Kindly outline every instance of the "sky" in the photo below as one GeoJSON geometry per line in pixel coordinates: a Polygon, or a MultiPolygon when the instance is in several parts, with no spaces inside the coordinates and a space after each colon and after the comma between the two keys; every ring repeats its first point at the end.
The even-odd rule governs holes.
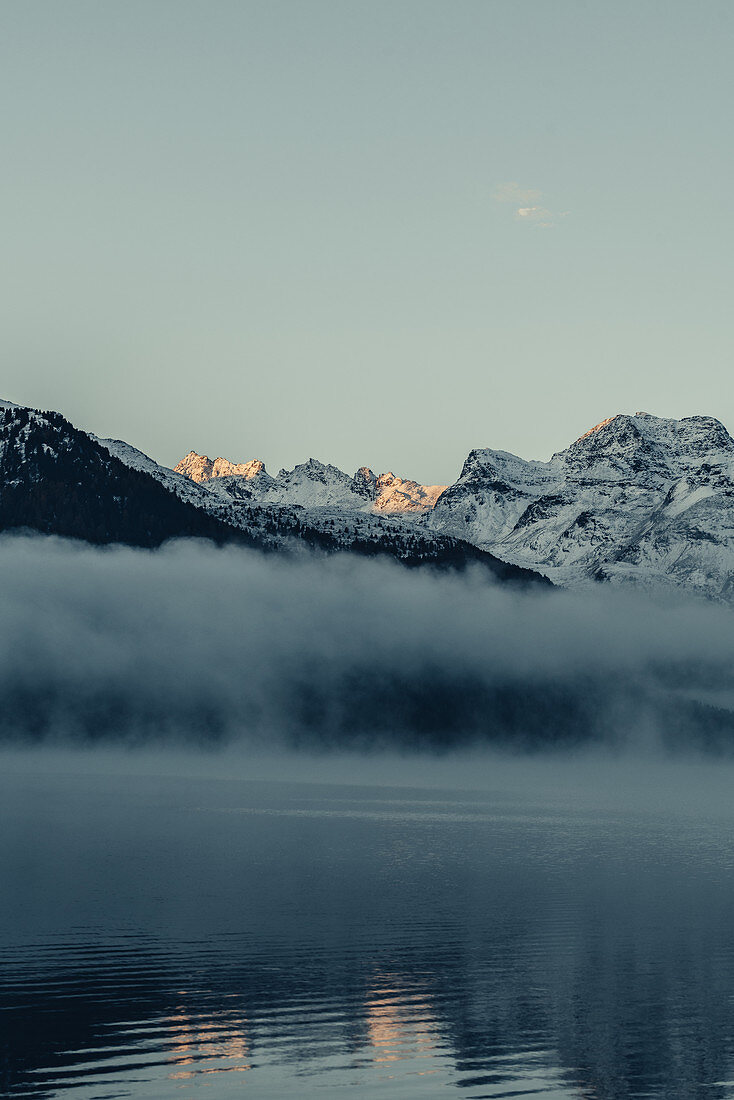
{"type": "Polygon", "coordinates": [[[272,472],[313,456],[351,471],[364,464],[430,483],[454,481],[470,448],[489,446],[543,459],[615,412],[643,410],[665,416],[713,414],[734,430],[731,307],[734,7],[729,2],[533,0],[124,0],[4,0],[0,6],[1,141],[0,398],[60,411],[85,430],[126,440],[168,465],[191,449],[240,461],[261,457],[272,472]]]}

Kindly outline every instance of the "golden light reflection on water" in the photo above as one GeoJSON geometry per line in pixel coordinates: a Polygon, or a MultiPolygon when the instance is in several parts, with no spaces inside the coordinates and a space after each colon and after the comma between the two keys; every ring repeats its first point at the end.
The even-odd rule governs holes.
{"type": "Polygon", "coordinates": [[[427,998],[419,992],[387,978],[371,991],[365,1003],[369,1041],[375,1052],[375,1061],[379,1063],[397,1062],[418,1056],[429,1056],[435,1053],[439,1028],[438,1021],[427,998]]]}
{"type": "Polygon", "coordinates": [[[167,1023],[171,1030],[174,1043],[169,1061],[172,1066],[184,1067],[216,1060],[217,1065],[197,1065],[197,1069],[179,1069],[168,1074],[169,1079],[183,1081],[203,1073],[232,1072],[245,1072],[252,1068],[249,1058],[250,1046],[246,1033],[249,1020],[242,1016],[214,1021],[209,1017],[188,1015],[182,1008],[176,1014],[168,1017],[167,1023]]]}

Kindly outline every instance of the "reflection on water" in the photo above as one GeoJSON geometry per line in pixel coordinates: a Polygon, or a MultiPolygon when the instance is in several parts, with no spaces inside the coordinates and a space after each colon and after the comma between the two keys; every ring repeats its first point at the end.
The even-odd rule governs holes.
{"type": "Polygon", "coordinates": [[[375,1050],[374,1059],[377,1063],[402,1061],[409,1052],[412,1057],[430,1056],[434,1054],[437,1045],[438,1025],[427,999],[409,988],[401,990],[399,978],[393,981],[387,980],[388,984],[381,986],[377,985],[371,990],[365,1003],[369,1043],[375,1050]]]}
{"type": "Polygon", "coordinates": [[[210,781],[14,776],[0,782],[0,937],[0,1093],[11,1097],[170,1098],[205,1084],[211,1096],[354,1095],[421,1098],[452,1088],[465,1097],[658,1098],[734,1098],[734,885],[731,838],[734,818],[568,810],[560,803],[450,794],[210,781]]]}

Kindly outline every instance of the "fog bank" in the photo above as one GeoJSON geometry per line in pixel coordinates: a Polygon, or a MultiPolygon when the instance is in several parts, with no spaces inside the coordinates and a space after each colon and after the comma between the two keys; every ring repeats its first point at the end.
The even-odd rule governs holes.
{"type": "Polygon", "coordinates": [[[247,745],[260,751],[289,746],[319,750],[341,748],[446,749],[487,744],[516,750],[604,745],[728,751],[734,740],[734,614],[725,608],[699,604],[655,605],[640,595],[603,589],[574,596],[557,590],[521,592],[486,583],[486,574],[444,575],[346,556],[288,558],[182,541],[152,552],[121,548],[101,549],[39,537],[4,537],[0,542],[0,736],[7,743],[247,745]]]}

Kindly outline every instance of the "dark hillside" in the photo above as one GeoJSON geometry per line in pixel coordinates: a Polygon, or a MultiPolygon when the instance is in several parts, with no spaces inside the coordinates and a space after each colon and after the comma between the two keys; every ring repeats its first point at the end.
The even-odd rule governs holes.
{"type": "Polygon", "coordinates": [[[173,537],[203,537],[219,542],[232,541],[255,546],[258,542],[245,532],[237,531],[191,504],[181,500],[147,474],[129,468],[59,414],[16,408],[0,411],[0,530],[27,528],[43,533],[81,539],[94,544],[122,543],[139,547],[155,547],[173,537]]]}

